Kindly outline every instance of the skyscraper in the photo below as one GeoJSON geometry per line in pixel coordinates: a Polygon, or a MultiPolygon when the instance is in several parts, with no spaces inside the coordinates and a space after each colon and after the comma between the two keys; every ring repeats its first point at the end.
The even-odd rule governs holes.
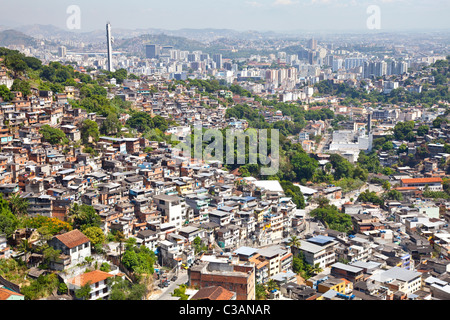
{"type": "Polygon", "coordinates": [[[58,49],[58,53],[59,57],[63,58],[67,57],[66,56],[67,51],[65,46],[60,46],[58,49]]]}
{"type": "Polygon", "coordinates": [[[308,48],[312,50],[317,50],[317,40],[316,40],[313,38],[309,40],[308,43],[308,48]]]}
{"type": "Polygon", "coordinates": [[[154,44],[148,44],[150,45],[146,45],[146,58],[149,59],[155,59],[159,58],[160,53],[160,49],[158,45],[154,44]]]}
{"type": "Polygon", "coordinates": [[[379,61],[373,62],[366,61],[363,65],[363,78],[367,79],[372,78],[381,77],[387,74],[387,63],[384,61],[379,61]]]}
{"type": "Polygon", "coordinates": [[[216,64],[217,69],[221,69],[223,66],[223,61],[222,54],[214,54],[213,56],[213,60],[216,64]]]}
{"type": "Polygon", "coordinates": [[[112,61],[112,47],[111,26],[109,22],[106,25],[107,46],[107,70],[111,72],[113,72],[112,61]]]}

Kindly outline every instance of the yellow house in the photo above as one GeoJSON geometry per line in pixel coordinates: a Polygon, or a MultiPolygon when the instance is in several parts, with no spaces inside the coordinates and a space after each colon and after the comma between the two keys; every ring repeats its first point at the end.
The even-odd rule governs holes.
{"type": "Polygon", "coordinates": [[[74,99],[78,98],[77,95],[77,89],[75,87],[71,86],[65,86],[64,93],[66,94],[68,99],[74,99]]]}
{"type": "MultiPolygon", "coordinates": [[[[324,293],[330,290],[333,290],[342,294],[346,294],[349,292],[353,289],[353,284],[349,281],[343,278],[336,278],[332,277],[322,282],[317,285],[317,291],[320,293],[324,293]]],[[[308,286],[313,287],[313,283],[309,279],[305,282],[308,286]]]]}
{"type": "Polygon", "coordinates": [[[179,195],[183,195],[187,193],[191,193],[193,190],[193,183],[190,181],[177,181],[179,180],[175,181],[176,187],[176,189],[179,195]]]}

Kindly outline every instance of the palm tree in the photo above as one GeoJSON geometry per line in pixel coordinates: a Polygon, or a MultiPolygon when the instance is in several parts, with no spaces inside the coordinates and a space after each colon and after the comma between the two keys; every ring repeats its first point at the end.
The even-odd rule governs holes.
{"type": "Polygon", "coordinates": [[[85,257],[85,261],[87,262],[90,267],[91,265],[94,260],[94,258],[90,256],[86,256],[88,257],[85,257]]]}
{"type": "Polygon", "coordinates": [[[293,235],[292,235],[289,240],[288,245],[292,247],[297,247],[297,248],[301,246],[301,244],[300,240],[297,236],[293,235]]]}
{"type": "Polygon", "coordinates": [[[118,231],[117,232],[115,236],[116,237],[116,241],[120,242],[119,243],[120,257],[120,263],[122,260],[122,244],[126,239],[123,233],[124,232],[118,231]]]}
{"type": "Polygon", "coordinates": [[[17,192],[10,195],[9,199],[9,205],[11,210],[14,215],[18,216],[22,216],[27,214],[28,210],[28,206],[29,204],[27,199],[21,197],[20,193],[17,192]]]}
{"type": "Polygon", "coordinates": [[[316,198],[315,197],[315,202],[317,203],[319,208],[323,208],[327,206],[328,205],[329,205],[330,200],[324,196],[320,196],[316,198]]]}
{"type": "Polygon", "coordinates": [[[71,220],[72,221],[80,216],[81,212],[79,205],[77,203],[73,203],[73,204],[69,209],[68,216],[71,220]]]}
{"type": "Polygon", "coordinates": [[[279,290],[279,287],[277,283],[272,279],[270,279],[267,283],[267,290],[270,292],[274,290],[279,290]]]}
{"type": "Polygon", "coordinates": [[[315,274],[318,274],[324,270],[320,267],[319,263],[317,263],[311,268],[311,272],[315,274]]]}
{"type": "Polygon", "coordinates": [[[266,290],[264,285],[262,284],[256,284],[255,289],[255,296],[256,300],[265,300],[266,298],[266,290]]]}
{"type": "Polygon", "coordinates": [[[28,267],[28,263],[27,254],[30,250],[31,248],[31,244],[27,239],[23,239],[18,248],[20,252],[24,252],[24,260],[27,267],[28,267]]]}

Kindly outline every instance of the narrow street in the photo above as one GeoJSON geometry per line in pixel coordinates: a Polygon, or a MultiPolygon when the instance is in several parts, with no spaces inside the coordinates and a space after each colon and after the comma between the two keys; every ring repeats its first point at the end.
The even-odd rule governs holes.
{"type": "MultiPolygon", "coordinates": [[[[188,275],[186,270],[182,269],[180,270],[183,270],[178,272],[177,280],[173,281],[171,281],[168,287],[165,287],[161,288],[157,285],[157,289],[153,294],[153,295],[149,297],[149,300],[170,300],[174,299],[177,300],[180,298],[176,297],[172,297],[171,295],[176,288],[178,288],[179,285],[187,283],[188,279],[188,275]]],[[[173,276],[173,274],[169,274],[168,280],[169,279],[170,280],[173,276]]],[[[157,283],[155,284],[159,284],[159,280],[155,282],[157,283]]]]}

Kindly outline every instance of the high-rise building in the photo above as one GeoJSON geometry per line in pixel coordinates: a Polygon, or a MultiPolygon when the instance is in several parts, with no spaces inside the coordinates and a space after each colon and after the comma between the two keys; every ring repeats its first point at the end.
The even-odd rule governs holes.
{"type": "Polygon", "coordinates": [[[223,61],[222,54],[214,54],[213,56],[213,60],[216,64],[216,68],[219,69],[221,69],[223,66],[223,61]]]}
{"type": "Polygon", "coordinates": [[[160,55],[169,56],[170,56],[170,53],[172,49],[173,51],[173,46],[162,46],[160,51],[160,55]]]}
{"type": "Polygon", "coordinates": [[[308,48],[312,50],[317,50],[317,40],[313,38],[309,40],[308,43],[308,48]]]}
{"type": "Polygon", "coordinates": [[[65,58],[67,53],[66,47],[64,46],[60,46],[58,49],[58,56],[62,58],[65,58]]]}
{"type": "Polygon", "coordinates": [[[381,77],[385,75],[387,75],[387,63],[384,61],[379,61],[375,62],[365,62],[363,66],[363,78],[370,78],[381,77]]]}
{"type": "Polygon", "coordinates": [[[194,62],[199,60],[197,55],[194,53],[189,53],[187,56],[188,62],[194,62]]]}
{"type": "Polygon", "coordinates": [[[150,45],[146,45],[146,58],[151,59],[155,59],[159,58],[160,53],[160,49],[158,45],[154,44],[148,44],[150,45]]]}
{"type": "Polygon", "coordinates": [[[367,129],[367,133],[368,135],[372,133],[372,115],[370,112],[368,115],[367,129]]]}
{"type": "Polygon", "coordinates": [[[308,63],[312,65],[317,64],[318,62],[318,52],[316,51],[309,51],[308,54],[308,63]]]}
{"type": "Polygon", "coordinates": [[[115,70],[113,70],[112,61],[112,45],[111,26],[109,22],[106,24],[106,28],[107,46],[107,70],[111,72],[115,70]]]}
{"type": "Polygon", "coordinates": [[[406,73],[408,70],[408,63],[404,61],[392,61],[388,63],[387,64],[387,75],[398,75],[406,73]]]}
{"type": "Polygon", "coordinates": [[[333,72],[337,72],[339,70],[343,68],[343,60],[341,59],[334,59],[332,63],[332,70],[333,72]]]}
{"type": "Polygon", "coordinates": [[[209,59],[209,54],[205,53],[202,53],[200,56],[200,61],[204,61],[209,59]]]}
{"type": "Polygon", "coordinates": [[[365,58],[353,57],[349,57],[351,58],[346,58],[344,62],[346,70],[355,68],[363,65],[366,60],[365,58]]]}

